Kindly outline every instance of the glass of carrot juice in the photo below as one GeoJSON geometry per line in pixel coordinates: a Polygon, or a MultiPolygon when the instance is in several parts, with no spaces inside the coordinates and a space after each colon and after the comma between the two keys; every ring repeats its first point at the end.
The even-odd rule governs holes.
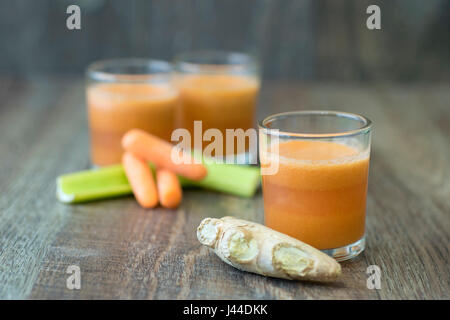
{"type": "Polygon", "coordinates": [[[171,64],[165,61],[130,58],[99,61],[92,64],[87,68],[87,87],[86,92],[88,117],[90,137],[91,163],[96,166],[102,166],[120,163],[122,154],[121,139],[126,132],[133,128],[139,128],[169,141],[175,124],[175,113],[179,98],[178,92],[173,84],[173,74],[171,64]]]}
{"type": "MultiPolygon", "coordinates": [[[[241,128],[244,132],[248,129],[255,127],[255,116],[260,83],[259,68],[255,58],[247,54],[234,52],[218,51],[199,51],[180,54],[176,56],[174,64],[176,75],[176,83],[180,93],[180,103],[177,115],[177,127],[187,129],[193,139],[195,123],[201,123],[202,133],[210,129],[218,129],[223,137],[223,147],[212,155],[218,158],[226,156],[236,159],[240,159],[244,162],[252,161],[248,153],[250,141],[247,137],[243,143],[239,143],[232,137],[233,141],[227,141],[227,129],[237,130],[241,128]],[[234,146],[226,146],[232,142],[234,146]]],[[[201,146],[196,146],[192,140],[193,149],[204,149],[209,142],[203,142],[201,146]]],[[[257,141],[254,141],[256,150],[257,141]]]]}
{"type": "Polygon", "coordinates": [[[326,111],[294,111],[270,116],[260,122],[260,157],[262,173],[265,223],[268,227],[289,235],[322,250],[340,261],[352,259],[365,249],[365,221],[371,134],[371,121],[363,116],[344,112],[326,111]]]}

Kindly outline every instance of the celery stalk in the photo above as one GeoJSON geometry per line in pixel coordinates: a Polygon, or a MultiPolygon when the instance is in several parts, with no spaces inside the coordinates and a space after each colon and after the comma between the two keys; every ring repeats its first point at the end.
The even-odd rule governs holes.
{"type": "MultiPolygon", "coordinates": [[[[61,202],[68,203],[76,203],[121,196],[131,194],[132,191],[125,174],[122,165],[115,165],[106,167],[61,175],[57,179],[57,197],[61,202]]],[[[244,197],[252,197],[260,185],[260,171],[258,167],[227,164],[204,163],[208,170],[208,175],[200,181],[192,181],[182,177],[179,177],[182,187],[199,187],[216,191],[244,197]]]]}

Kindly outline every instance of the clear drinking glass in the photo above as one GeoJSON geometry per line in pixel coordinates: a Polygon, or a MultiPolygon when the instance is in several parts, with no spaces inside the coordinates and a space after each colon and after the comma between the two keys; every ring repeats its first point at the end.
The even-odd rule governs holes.
{"type": "Polygon", "coordinates": [[[269,227],[296,238],[325,252],[340,261],[346,260],[354,257],[365,249],[365,221],[371,133],[371,121],[363,116],[349,113],[332,111],[297,111],[272,115],[260,122],[260,158],[262,170],[265,224],[269,227]]]}
{"type": "Polygon", "coordinates": [[[132,58],[97,61],[89,66],[86,73],[87,79],[87,87],[86,91],[88,119],[90,134],[91,160],[93,165],[103,166],[120,163],[122,154],[121,139],[126,132],[133,128],[139,128],[169,141],[175,125],[175,114],[177,105],[179,101],[178,93],[173,84],[173,71],[170,63],[164,61],[132,58]]]}
{"type": "MultiPolygon", "coordinates": [[[[204,132],[210,129],[217,129],[223,137],[223,147],[212,155],[218,158],[226,156],[236,156],[240,159],[251,159],[248,155],[249,146],[252,142],[255,148],[251,148],[256,152],[257,138],[253,129],[254,139],[248,138],[242,144],[235,142],[233,137],[227,138],[226,129],[242,129],[245,133],[246,129],[254,128],[258,94],[260,86],[260,77],[258,64],[252,56],[243,53],[220,51],[198,51],[179,54],[175,57],[174,65],[176,72],[176,82],[179,89],[181,102],[177,116],[177,127],[187,129],[193,138],[195,132],[204,132]],[[234,146],[230,145],[232,139],[234,146]],[[230,144],[228,149],[226,143],[230,144]]],[[[193,140],[191,144],[194,148],[203,150],[209,142],[195,145],[193,140]]],[[[254,160],[256,160],[256,154],[253,154],[254,160]]]]}

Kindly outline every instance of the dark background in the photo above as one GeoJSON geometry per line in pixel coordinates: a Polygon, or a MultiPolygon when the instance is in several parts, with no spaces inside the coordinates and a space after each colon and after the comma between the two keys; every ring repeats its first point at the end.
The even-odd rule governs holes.
{"type": "Polygon", "coordinates": [[[92,61],[105,58],[134,56],[171,59],[175,53],[188,50],[207,49],[222,49],[252,52],[260,57],[266,79],[298,79],[308,81],[343,81],[358,82],[385,81],[420,82],[449,80],[450,0],[391,0],[387,1],[337,0],[141,0],[57,0],[0,0],[0,76],[28,77],[36,75],[82,75],[86,66],[92,61]],[[66,7],[72,3],[81,6],[82,30],[71,31],[66,28],[66,7]],[[382,30],[367,30],[366,25],[366,7],[374,3],[381,7],[382,30]]]}

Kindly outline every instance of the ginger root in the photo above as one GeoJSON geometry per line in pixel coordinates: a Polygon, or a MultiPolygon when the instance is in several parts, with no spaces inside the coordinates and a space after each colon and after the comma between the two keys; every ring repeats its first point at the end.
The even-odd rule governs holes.
{"type": "Polygon", "coordinates": [[[202,221],[197,229],[197,238],[202,244],[211,248],[225,262],[241,270],[267,276],[292,280],[333,281],[341,274],[341,268],[338,262],[324,253],[298,240],[257,223],[247,221],[231,217],[224,217],[220,219],[206,218],[202,221]]]}

